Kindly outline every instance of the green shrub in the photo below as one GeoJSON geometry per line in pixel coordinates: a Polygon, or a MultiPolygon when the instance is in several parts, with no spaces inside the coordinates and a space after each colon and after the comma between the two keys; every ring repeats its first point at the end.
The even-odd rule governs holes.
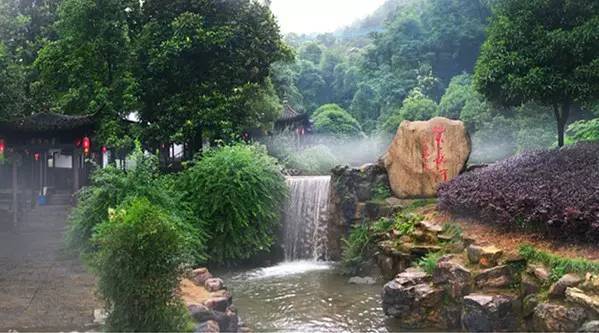
{"type": "Polygon", "coordinates": [[[372,231],[379,234],[384,233],[390,232],[394,224],[394,220],[389,218],[383,217],[373,223],[372,227],[372,231]]]}
{"type": "Polygon", "coordinates": [[[187,311],[181,300],[176,297],[174,292],[178,287],[182,270],[193,258],[189,250],[194,246],[189,243],[184,231],[180,229],[180,224],[173,220],[170,213],[153,204],[147,198],[134,198],[117,209],[107,222],[100,224],[93,239],[99,249],[94,256],[93,267],[98,277],[98,290],[106,305],[108,316],[105,329],[109,331],[188,331],[192,329],[187,311]]]}
{"type": "Polygon", "coordinates": [[[562,257],[536,249],[531,245],[527,244],[521,246],[519,250],[519,254],[528,261],[541,263],[551,268],[551,272],[550,279],[554,282],[558,280],[562,276],[567,273],[571,273],[584,274],[588,272],[595,273],[599,273],[599,262],[579,258],[571,259],[562,257]]]}
{"type": "Polygon", "coordinates": [[[423,216],[417,214],[407,213],[400,213],[395,215],[394,220],[394,224],[393,229],[397,230],[401,236],[405,235],[409,235],[413,233],[415,229],[416,224],[424,220],[423,216]]]}
{"type": "Polygon", "coordinates": [[[373,199],[381,201],[393,195],[392,194],[390,187],[385,184],[381,183],[376,185],[373,189],[373,199]]]}
{"type": "Polygon", "coordinates": [[[428,274],[432,274],[440,258],[442,257],[442,253],[438,252],[429,252],[429,253],[420,259],[418,260],[417,265],[421,268],[428,274]]]}
{"type": "Polygon", "coordinates": [[[201,159],[181,174],[178,188],[183,191],[196,217],[200,219],[206,227],[210,238],[208,244],[210,260],[219,263],[247,259],[260,252],[269,250],[273,244],[287,190],[285,180],[275,159],[267,155],[265,149],[261,146],[239,144],[231,146],[227,146],[208,151],[201,159]]]}
{"type": "Polygon", "coordinates": [[[194,217],[189,207],[182,199],[182,193],[174,190],[172,178],[165,176],[160,176],[158,169],[158,159],[152,155],[144,155],[139,148],[129,157],[135,161],[133,169],[126,171],[113,167],[97,170],[92,174],[91,185],[81,190],[78,195],[78,203],[72,212],[69,221],[69,229],[67,233],[67,243],[70,248],[85,255],[92,253],[98,248],[90,241],[97,227],[108,220],[108,212],[110,208],[115,208],[131,198],[139,196],[145,197],[153,204],[165,211],[187,231],[186,235],[189,239],[197,262],[206,261],[205,245],[206,235],[198,219],[194,217]]]}
{"type": "Polygon", "coordinates": [[[371,235],[367,224],[361,224],[353,227],[347,239],[343,239],[342,254],[342,265],[346,271],[351,274],[355,273],[359,267],[365,260],[369,247],[371,244],[371,235]]]}
{"type": "Polygon", "coordinates": [[[339,107],[333,107],[329,106],[323,109],[318,109],[312,117],[314,124],[315,132],[322,134],[329,134],[339,138],[358,137],[363,137],[364,134],[358,121],[347,112],[339,107]]]}
{"type": "Polygon", "coordinates": [[[599,118],[588,120],[582,120],[572,123],[568,128],[568,136],[571,142],[587,141],[599,141],[599,118]]]}
{"type": "Polygon", "coordinates": [[[290,168],[300,170],[307,174],[318,175],[329,174],[334,167],[339,164],[339,160],[336,158],[328,147],[323,145],[318,145],[316,146],[310,147],[289,156],[286,164],[290,168]]]}

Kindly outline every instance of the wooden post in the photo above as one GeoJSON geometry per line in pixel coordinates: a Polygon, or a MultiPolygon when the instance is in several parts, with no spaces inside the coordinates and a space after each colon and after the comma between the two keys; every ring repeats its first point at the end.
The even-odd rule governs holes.
{"type": "Polygon", "coordinates": [[[80,157],[79,152],[76,148],[73,152],[72,157],[73,180],[73,193],[75,193],[79,190],[80,186],[80,157]]]}
{"type": "Polygon", "coordinates": [[[16,156],[15,157],[12,162],[12,198],[13,220],[13,225],[15,231],[17,229],[18,217],[18,208],[19,210],[18,203],[18,172],[16,156]]]}

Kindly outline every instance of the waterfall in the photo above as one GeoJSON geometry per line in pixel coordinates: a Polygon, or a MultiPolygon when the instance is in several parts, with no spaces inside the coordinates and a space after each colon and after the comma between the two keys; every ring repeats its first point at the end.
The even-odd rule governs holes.
{"type": "Polygon", "coordinates": [[[283,245],[285,253],[285,260],[290,261],[303,259],[324,260],[327,254],[327,214],[330,183],[330,176],[307,176],[305,177],[288,177],[286,181],[289,188],[289,198],[285,208],[283,226],[283,245]]]}

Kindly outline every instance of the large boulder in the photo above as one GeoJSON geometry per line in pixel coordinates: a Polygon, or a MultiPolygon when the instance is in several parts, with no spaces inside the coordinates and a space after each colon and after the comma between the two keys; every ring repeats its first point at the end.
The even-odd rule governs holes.
{"type": "Polygon", "coordinates": [[[444,328],[448,326],[447,320],[445,314],[442,310],[443,292],[442,288],[436,288],[430,281],[430,276],[420,269],[416,268],[409,268],[405,271],[397,275],[396,278],[385,285],[382,293],[383,309],[385,314],[397,318],[403,326],[414,328],[432,327],[439,328],[444,328]]]}
{"type": "Polygon", "coordinates": [[[588,319],[584,309],[580,307],[566,307],[561,305],[548,303],[543,303],[536,306],[533,317],[533,325],[535,330],[543,332],[550,331],[571,332],[575,331],[588,319]]]}
{"type": "Polygon", "coordinates": [[[442,285],[452,299],[458,299],[470,292],[471,286],[471,272],[455,257],[451,255],[446,255],[439,259],[432,275],[433,281],[436,285],[442,285]]]}
{"type": "Polygon", "coordinates": [[[391,187],[396,196],[402,198],[425,197],[436,197],[437,188],[440,183],[450,180],[459,174],[464,168],[471,152],[471,144],[469,136],[463,122],[440,117],[436,117],[428,121],[403,121],[398,129],[395,137],[388,151],[383,158],[388,174],[391,187]]]}
{"type": "Polygon", "coordinates": [[[465,330],[471,332],[513,331],[517,331],[519,326],[518,317],[513,309],[514,297],[506,295],[497,295],[471,294],[464,297],[463,301],[462,324],[465,330]]]}

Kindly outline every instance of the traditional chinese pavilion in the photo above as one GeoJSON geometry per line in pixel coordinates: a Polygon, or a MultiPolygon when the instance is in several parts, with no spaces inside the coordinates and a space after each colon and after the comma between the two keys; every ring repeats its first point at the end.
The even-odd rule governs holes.
{"type": "Polygon", "coordinates": [[[302,135],[306,134],[311,131],[311,123],[308,114],[298,112],[294,109],[286,102],[284,102],[283,112],[280,118],[275,121],[275,130],[280,132],[285,130],[297,132],[297,133],[302,135]]]}
{"type": "Polygon", "coordinates": [[[6,121],[0,121],[0,215],[7,216],[6,212],[10,213],[12,221],[16,227],[20,213],[32,206],[38,201],[50,200],[54,194],[56,196],[74,193],[87,183],[89,174],[86,160],[99,158],[101,152],[92,150],[91,139],[95,133],[97,121],[94,115],[77,116],[65,115],[48,112],[43,112],[28,117],[6,121]]]}

